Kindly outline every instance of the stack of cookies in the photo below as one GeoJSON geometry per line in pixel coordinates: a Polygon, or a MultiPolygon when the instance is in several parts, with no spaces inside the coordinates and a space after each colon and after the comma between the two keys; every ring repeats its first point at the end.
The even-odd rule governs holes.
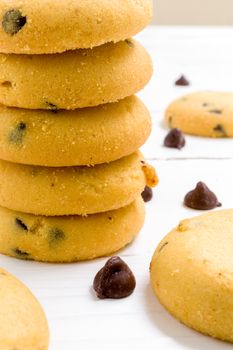
{"type": "Polygon", "coordinates": [[[151,130],[151,120],[148,110],[134,94],[146,85],[152,74],[152,65],[148,52],[136,41],[128,38],[140,31],[150,21],[152,13],[152,0],[113,0],[71,0],[19,1],[0,1],[0,16],[1,20],[0,37],[0,143],[0,252],[20,258],[52,262],[67,262],[94,258],[112,253],[127,245],[139,232],[144,220],[144,205],[140,194],[148,182],[152,185],[156,183],[155,173],[144,162],[138,149],[147,139],[151,130]]]}

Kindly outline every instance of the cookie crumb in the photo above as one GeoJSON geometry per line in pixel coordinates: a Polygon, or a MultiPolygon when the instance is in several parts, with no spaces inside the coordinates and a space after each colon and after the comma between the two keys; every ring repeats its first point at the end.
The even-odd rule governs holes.
{"type": "Polygon", "coordinates": [[[146,182],[148,187],[153,187],[157,186],[158,182],[159,182],[158,177],[155,170],[153,166],[150,165],[144,161],[142,161],[142,168],[146,178],[146,182]]]}

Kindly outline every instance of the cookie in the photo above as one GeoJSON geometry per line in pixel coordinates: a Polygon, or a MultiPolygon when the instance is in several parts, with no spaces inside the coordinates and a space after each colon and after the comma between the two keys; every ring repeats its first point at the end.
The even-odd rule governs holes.
{"type": "Polygon", "coordinates": [[[233,210],[224,210],[210,213],[181,221],[177,228],[172,231],[162,241],[157,248],[152,260],[151,267],[151,283],[155,293],[160,301],[172,315],[188,326],[198,331],[223,340],[233,341],[233,328],[232,330],[233,316],[232,312],[233,306],[233,277],[232,273],[233,269],[233,258],[232,254],[233,248],[233,210]]]}
{"type": "Polygon", "coordinates": [[[151,118],[147,109],[144,105],[135,95],[113,104],[108,104],[98,107],[80,109],[72,111],[59,110],[57,114],[50,111],[17,109],[0,106],[0,158],[11,162],[54,167],[80,165],[93,165],[117,160],[134,152],[144,144],[150,133],[151,129],[151,118]]]}
{"type": "Polygon", "coordinates": [[[47,322],[43,311],[39,303],[26,286],[21,283],[20,281],[3,269],[0,269],[0,282],[1,286],[0,291],[0,306],[1,310],[0,315],[0,346],[1,350],[48,350],[49,335],[47,322]]]}
{"type": "Polygon", "coordinates": [[[44,109],[51,110],[55,112],[59,109],[74,109],[95,106],[110,102],[114,102],[134,94],[143,88],[149,80],[152,74],[152,65],[151,60],[147,52],[139,43],[132,39],[115,44],[111,43],[93,49],[69,51],[62,54],[48,55],[14,55],[0,54],[0,103],[7,106],[11,106],[29,109],[44,109]]]}
{"type": "Polygon", "coordinates": [[[116,210],[103,213],[90,215],[85,217],[79,216],[66,216],[52,217],[38,216],[13,211],[0,207],[0,229],[2,233],[0,237],[0,252],[17,258],[24,259],[51,262],[69,262],[92,259],[102,256],[108,255],[119,250],[132,241],[142,227],[144,220],[144,204],[140,196],[133,203],[128,206],[116,210]]]}
{"type": "Polygon", "coordinates": [[[193,135],[218,138],[227,137],[233,137],[233,93],[213,92],[197,92],[185,96],[173,102],[166,111],[165,116],[165,121],[168,126],[172,128],[179,128],[185,133],[193,135]]]}
{"type": "Polygon", "coordinates": [[[127,205],[134,201],[137,196],[142,192],[146,184],[146,178],[143,167],[141,163],[142,155],[137,152],[129,156],[108,164],[103,164],[92,167],[65,167],[54,168],[16,164],[0,160],[0,205],[6,208],[27,213],[37,214],[49,216],[58,215],[85,215],[117,209],[127,205]]]}
{"type": "Polygon", "coordinates": [[[19,1],[15,0],[10,1],[5,0],[0,2],[0,17],[1,21],[0,30],[0,52],[23,54],[32,54],[53,53],[62,52],[79,48],[88,48],[101,45],[109,41],[117,42],[128,38],[139,32],[149,23],[152,18],[153,12],[153,0],[118,0],[114,1],[104,0],[99,1],[95,0],[71,0],[68,2],[65,0],[47,0],[43,1],[37,0],[32,1],[26,0],[19,1]]]}

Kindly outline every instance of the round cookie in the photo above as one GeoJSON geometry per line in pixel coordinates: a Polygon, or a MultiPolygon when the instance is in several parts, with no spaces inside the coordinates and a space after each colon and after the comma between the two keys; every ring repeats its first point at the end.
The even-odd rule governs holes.
{"type": "Polygon", "coordinates": [[[116,0],[112,1],[106,0],[71,0],[68,2],[65,0],[20,0],[2,0],[0,3],[0,17],[1,21],[0,32],[0,52],[10,53],[25,54],[55,53],[78,48],[88,48],[100,45],[110,41],[117,42],[128,38],[139,32],[149,23],[152,18],[153,12],[153,0],[116,0]]]}
{"type": "Polygon", "coordinates": [[[3,269],[0,269],[0,282],[1,286],[0,291],[0,306],[1,310],[0,315],[0,349],[3,350],[48,350],[49,334],[47,322],[43,311],[39,303],[26,286],[21,283],[20,281],[3,269]]]}
{"type": "Polygon", "coordinates": [[[69,167],[51,168],[17,164],[0,160],[0,205],[9,209],[30,213],[49,216],[60,215],[83,215],[97,213],[117,209],[127,205],[134,201],[137,196],[142,192],[146,184],[146,177],[144,174],[143,164],[141,163],[142,155],[137,152],[129,156],[108,164],[103,164],[92,167],[69,167]]]}
{"type": "Polygon", "coordinates": [[[84,217],[80,216],[64,216],[52,217],[38,216],[16,212],[0,207],[0,229],[2,233],[0,237],[0,252],[17,258],[51,262],[69,262],[92,259],[102,256],[108,255],[122,248],[133,240],[140,230],[143,224],[145,215],[144,204],[140,196],[133,203],[125,207],[116,210],[84,217]]]}
{"type": "Polygon", "coordinates": [[[31,109],[46,109],[55,111],[58,109],[74,109],[95,106],[111,102],[115,102],[119,100],[132,95],[142,89],[148,82],[152,74],[152,63],[148,53],[139,43],[132,39],[129,39],[116,44],[110,43],[93,49],[70,51],[61,54],[49,55],[14,55],[0,54],[0,101],[3,105],[31,109]]]}
{"type": "Polygon", "coordinates": [[[65,166],[92,165],[114,161],[135,152],[138,148],[144,144],[150,133],[151,129],[151,117],[145,105],[135,96],[131,96],[117,103],[71,111],[59,110],[56,115],[50,111],[10,108],[0,105],[0,158],[11,162],[54,167],[65,166]]]}
{"type": "Polygon", "coordinates": [[[155,293],[160,301],[172,315],[188,326],[205,334],[224,340],[233,342],[233,316],[232,312],[233,306],[233,258],[232,254],[233,248],[233,210],[224,210],[210,213],[181,221],[177,228],[172,231],[163,239],[156,250],[151,263],[151,283],[155,293]]]}
{"type": "Polygon", "coordinates": [[[224,137],[233,137],[233,93],[215,92],[197,92],[185,96],[173,102],[166,111],[165,116],[165,121],[168,126],[172,128],[179,128],[185,133],[193,135],[219,138],[224,137]]]}

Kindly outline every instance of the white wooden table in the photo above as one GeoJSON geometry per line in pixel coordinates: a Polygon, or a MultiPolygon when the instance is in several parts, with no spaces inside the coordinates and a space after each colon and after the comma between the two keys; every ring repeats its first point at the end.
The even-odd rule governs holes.
{"type": "Polygon", "coordinates": [[[147,216],[146,223],[138,239],[130,246],[118,253],[131,267],[137,277],[137,288],[131,297],[121,300],[98,300],[92,290],[92,280],[107,259],[101,259],[91,262],[61,265],[44,264],[32,262],[26,262],[0,256],[0,265],[16,275],[28,285],[41,302],[45,310],[50,324],[51,338],[50,350],[99,350],[112,349],[181,350],[185,349],[194,350],[221,350],[231,349],[231,345],[217,341],[188,329],[174,319],[161,307],[152,293],[149,283],[149,263],[154,249],[163,236],[183,218],[200,214],[199,212],[187,209],[182,204],[183,196],[200,180],[206,182],[217,195],[225,208],[233,207],[233,140],[213,140],[187,136],[187,146],[181,151],[164,148],[162,144],[167,131],[162,124],[163,112],[168,103],[176,97],[191,91],[203,89],[233,90],[233,28],[156,28],[151,27],[138,36],[153,56],[155,71],[154,76],[150,84],[141,94],[153,114],[154,129],[149,141],[143,148],[145,155],[157,169],[160,179],[160,185],[154,192],[154,200],[147,204],[147,216]],[[190,87],[174,87],[173,82],[182,73],[186,74],[192,83],[190,87]]]}

